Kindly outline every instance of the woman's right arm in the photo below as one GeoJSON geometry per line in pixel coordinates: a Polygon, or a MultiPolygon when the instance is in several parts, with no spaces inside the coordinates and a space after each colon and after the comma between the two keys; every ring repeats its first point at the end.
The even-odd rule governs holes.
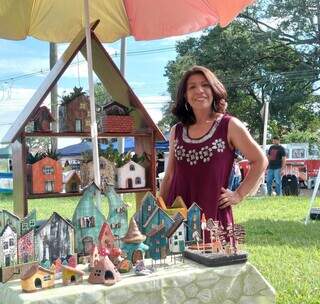
{"type": "Polygon", "coordinates": [[[175,168],[174,157],[174,145],[175,133],[175,129],[176,125],[171,128],[169,140],[169,155],[167,167],[165,173],[165,175],[161,183],[160,189],[160,193],[159,194],[164,200],[166,202],[169,192],[175,168]]]}

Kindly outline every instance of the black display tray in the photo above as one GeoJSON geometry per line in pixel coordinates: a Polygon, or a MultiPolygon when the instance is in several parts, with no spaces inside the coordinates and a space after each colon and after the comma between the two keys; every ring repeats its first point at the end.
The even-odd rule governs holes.
{"type": "Polygon", "coordinates": [[[228,255],[219,253],[203,252],[195,250],[186,249],[184,252],[184,257],[185,257],[196,262],[200,264],[202,264],[208,267],[214,267],[230,265],[235,264],[245,263],[247,260],[248,255],[246,252],[242,252],[235,254],[228,255]]]}

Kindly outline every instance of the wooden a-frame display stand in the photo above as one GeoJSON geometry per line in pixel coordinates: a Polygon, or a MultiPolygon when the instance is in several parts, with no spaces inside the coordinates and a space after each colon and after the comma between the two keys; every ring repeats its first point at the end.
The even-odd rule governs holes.
{"type": "MultiPolygon", "coordinates": [[[[12,143],[13,165],[13,188],[14,212],[17,216],[22,217],[26,216],[28,212],[27,198],[68,196],[73,195],[68,193],[58,193],[35,195],[28,195],[26,186],[27,182],[26,178],[27,174],[26,159],[26,137],[74,137],[89,138],[91,133],[61,132],[43,132],[29,133],[25,132],[25,127],[55,85],[68,67],[79,51],[86,59],[86,45],[85,32],[83,28],[78,34],[49,73],[41,85],[21,112],[16,120],[6,134],[2,143],[12,143]]],[[[98,24],[98,21],[91,25],[93,69],[106,89],[116,101],[135,110],[131,114],[134,119],[134,131],[130,133],[98,133],[99,137],[135,137],[135,152],[141,155],[144,151],[149,157],[150,161],[146,169],[146,176],[147,184],[145,188],[124,190],[118,192],[136,192],[136,199],[138,203],[146,191],[156,192],[156,163],[155,140],[165,140],[163,135],[120,72],[93,31],[98,24]]]]}

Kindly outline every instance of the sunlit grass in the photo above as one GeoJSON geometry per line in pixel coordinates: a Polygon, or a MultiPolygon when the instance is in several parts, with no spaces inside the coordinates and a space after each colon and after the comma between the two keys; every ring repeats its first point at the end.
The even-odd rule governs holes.
{"type": "MultiPolygon", "coordinates": [[[[307,213],[309,201],[306,197],[274,197],[270,198],[249,198],[234,209],[235,221],[245,227],[247,235],[245,248],[249,253],[249,261],[257,268],[276,290],[277,294],[277,304],[300,304],[309,303],[313,304],[320,303],[320,221],[312,221],[306,226],[304,220],[307,213]]],[[[43,199],[29,200],[29,210],[36,208],[39,219],[49,218],[53,210],[65,217],[71,218],[75,207],[80,198],[74,196],[73,198],[43,199]]],[[[13,211],[12,196],[0,196],[0,207],[13,211]]],[[[134,195],[125,195],[124,200],[129,206],[129,219],[134,212],[135,206],[134,195]]],[[[107,215],[107,202],[103,198],[102,205],[103,213],[107,215]]],[[[319,204],[319,197],[317,203],[319,204]]]]}

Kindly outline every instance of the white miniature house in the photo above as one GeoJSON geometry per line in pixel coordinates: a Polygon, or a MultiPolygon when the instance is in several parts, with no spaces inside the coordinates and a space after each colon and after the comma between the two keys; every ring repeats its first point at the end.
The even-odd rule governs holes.
{"type": "Polygon", "coordinates": [[[13,265],[13,264],[17,263],[17,234],[13,228],[9,225],[5,225],[7,226],[5,227],[0,235],[0,266],[4,266],[4,267],[13,265]]]}
{"type": "Polygon", "coordinates": [[[133,161],[129,161],[129,162],[119,168],[117,168],[117,187],[121,189],[146,187],[145,169],[144,167],[137,163],[133,161]]]}

